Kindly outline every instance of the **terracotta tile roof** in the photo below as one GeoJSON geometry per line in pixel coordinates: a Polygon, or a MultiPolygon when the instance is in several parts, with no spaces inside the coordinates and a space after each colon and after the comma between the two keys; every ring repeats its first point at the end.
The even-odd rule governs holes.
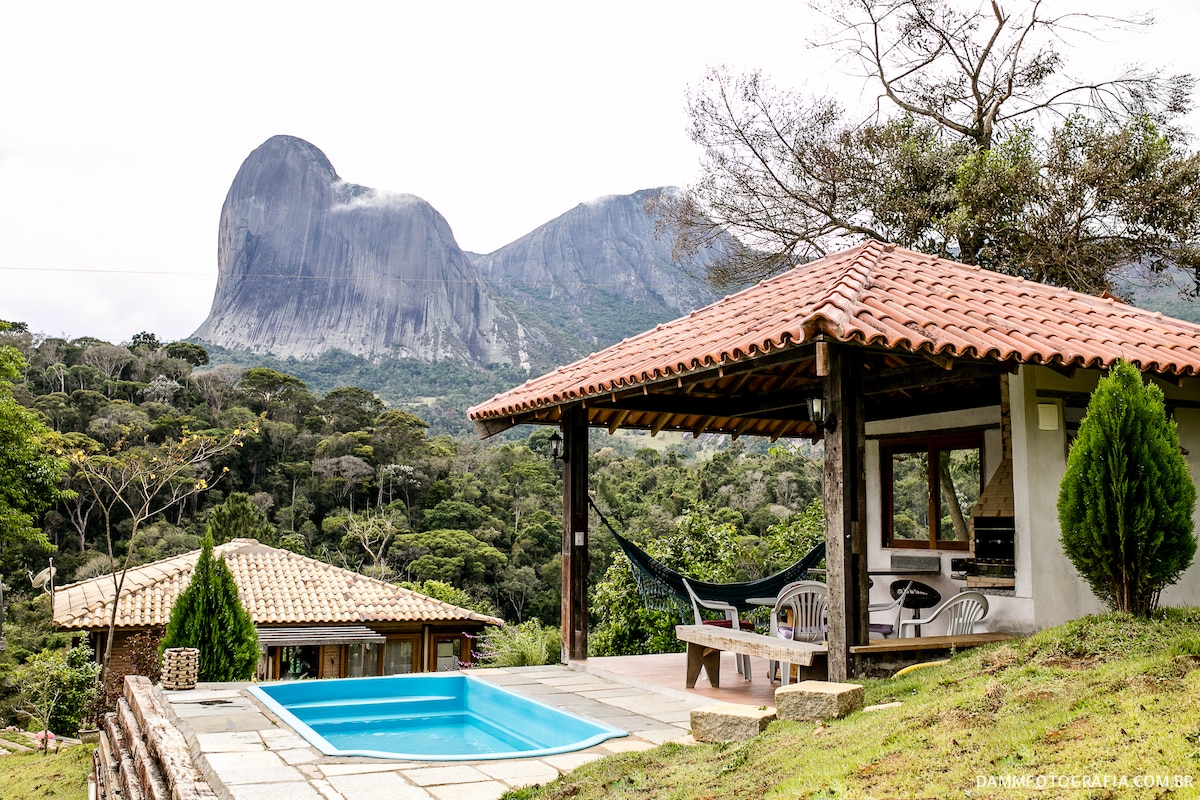
{"type": "MultiPolygon", "coordinates": [[[[346,624],[392,621],[438,621],[469,620],[497,624],[501,621],[388,583],[248,539],[237,539],[213,549],[215,555],[224,557],[238,587],[239,598],[257,625],[346,624]]],[[[167,624],[174,600],[188,584],[200,550],[133,568],[127,574],[118,608],[117,627],[147,627],[167,624]]],[[[109,626],[114,592],[112,574],[59,587],[54,594],[54,622],[63,629],[97,629],[109,626]]]]}
{"type": "Polygon", "coordinates": [[[801,266],[537,378],[471,408],[467,415],[479,424],[489,420],[521,422],[542,410],[756,358],[809,341],[820,335],[839,342],[955,358],[1076,367],[1107,367],[1121,357],[1145,371],[1171,375],[1200,374],[1200,326],[1118,302],[1020,279],[870,240],[856,247],[801,266]]]}

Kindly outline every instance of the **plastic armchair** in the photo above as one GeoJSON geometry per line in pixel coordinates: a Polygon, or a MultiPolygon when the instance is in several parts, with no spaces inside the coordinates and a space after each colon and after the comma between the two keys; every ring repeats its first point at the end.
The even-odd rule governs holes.
{"type": "MultiPolygon", "coordinates": [[[[771,635],[800,641],[819,642],[824,641],[826,633],[826,617],[828,598],[828,591],[825,584],[817,581],[798,581],[784,587],[778,595],[771,614],[771,635]],[[779,619],[786,614],[783,624],[779,619]]],[[[789,685],[791,665],[772,661],[769,664],[769,678],[773,681],[778,670],[781,674],[781,685],[789,685]]]]}
{"type": "Polygon", "coordinates": [[[974,591],[965,591],[956,595],[941,605],[928,618],[906,620],[899,622],[899,635],[902,639],[911,636],[907,632],[918,626],[926,626],[941,616],[947,616],[947,635],[967,635],[974,632],[974,627],[988,612],[988,602],[984,594],[974,591]]]}
{"type": "Polygon", "coordinates": [[[890,623],[869,623],[869,634],[878,634],[885,638],[898,633],[904,607],[904,603],[909,591],[912,587],[913,581],[908,581],[898,595],[890,602],[870,604],[868,608],[869,613],[883,612],[895,609],[896,612],[894,622],[890,623]]]}
{"type": "MultiPolygon", "coordinates": [[[[691,600],[695,618],[695,624],[718,625],[740,630],[745,629],[753,630],[753,624],[739,619],[736,607],[722,601],[702,599],[696,594],[688,580],[684,577],[683,582],[691,600]],[[724,619],[713,620],[705,619],[702,614],[701,607],[724,614],[724,619]]],[[[745,680],[751,680],[750,656],[735,653],[735,661],[738,673],[743,675],[745,680]]]]}

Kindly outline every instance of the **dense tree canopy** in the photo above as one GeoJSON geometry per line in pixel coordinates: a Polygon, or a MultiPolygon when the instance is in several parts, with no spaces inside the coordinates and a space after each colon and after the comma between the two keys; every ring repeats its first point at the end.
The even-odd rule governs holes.
{"type": "Polygon", "coordinates": [[[952,0],[845,0],[832,13],[837,31],[829,53],[858,65],[879,94],[876,110],[845,110],[838,101],[777,89],[762,74],[734,75],[716,68],[689,98],[692,139],[704,148],[701,179],[686,191],[659,203],[663,224],[675,232],[676,254],[682,259],[732,235],[741,246],[728,248],[707,270],[707,279],[722,288],[754,281],[870,237],[1019,276],[1093,293],[1112,288],[1116,274],[1152,277],[1169,267],[1200,268],[1200,156],[1188,150],[1176,122],[1190,107],[1193,78],[1132,69],[1111,77],[1073,77],[1061,46],[1073,36],[1135,25],[1088,15],[1048,16],[1040,3],[1013,0],[968,6],[952,0]]]}
{"type": "MultiPolygon", "coordinates": [[[[147,348],[148,335],[125,347],[87,339],[67,341],[21,333],[7,338],[28,363],[12,371],[20,411],[60,441],[74,462],[69,495],[41,503],[44,514],[31,514],[30,530],[48,537],[62,581],[101,575],[130,566],[195,550],[210,524],[217,538],[248,536],[387,581],[411,580],[440,591],[446,586],[465,605],[517,622],[534,619],[556,628],[561,606],[561,464],[548,458],[548,428],[534,428],[489,442],[431,434],[428,406],[387,407],[362,387],[340,387],[321,397],[309,391],[304,380],[279,370],[221,365],[195,369],[209,359],[200,346],[147,348]],[[100,346],[121,349],[110,357],[122,370],[108,373],[84,363],[90,350],[100,346]],[[187,464],[176,458],[195,442],[235,444],[187,464]],[[89,486],[88,477],[112,481],[112,490],[89,486]]],[[[820,464],[809,449],[704,438],[667,446],[664,437],[597,435],[590,462],[597,504],[619,529],[644,541],[675,536],[699,502],[712,504],[716,529],[737,539],[724,552],[739,554],[729,567],[750,575],[758,555],[787,548],[769,532],[805,508],[819,492],[820,464]]],[[[597,521],[591,549],[593,582],[599,581],[614,560],[614,545],[597,521]]],[[[46,562],[10,551],[11,574],[46,562]]]]}
{"type": "Polygon", "coordinates": [[[18,404],[13,393],[13,383],[20,379],[27,363],[17,349],[0,344],[0,569],[10,570],[17,566],[18,554],[29,557],[49,551],[49,542],[39,524],[41,515],[62,497],[59,482],[66,469],[66,460],[55,452],[60,448],[54,441],[54,434],[43,421],[43,416],[18,404]]]}

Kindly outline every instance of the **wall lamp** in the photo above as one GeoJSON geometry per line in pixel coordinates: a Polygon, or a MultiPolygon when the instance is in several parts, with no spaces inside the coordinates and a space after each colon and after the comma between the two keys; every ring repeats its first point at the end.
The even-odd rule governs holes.
{"type": "Polygon", "coordinates": [[[806,403],[810,421],[812,421],[818,432],[835,432],[837,424],[836,416],[832,413],[825,415],[825,405],[824,398],[820,396],[808,397],[806,403]]]}
{"type": "Polygon", "coordinates": [[[561,460],[563,456],[563,438],[556,430],[549,438],[549,453],[552,460],[561,460]]]}

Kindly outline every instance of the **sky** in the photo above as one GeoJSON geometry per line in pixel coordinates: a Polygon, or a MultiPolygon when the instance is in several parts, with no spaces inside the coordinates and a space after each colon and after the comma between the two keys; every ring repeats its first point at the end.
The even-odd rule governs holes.
{"type": "MultiPolygon", "coordinates": [[[[489,253],[589,199],[696,180],[700,153],[687,136],[686,93],[701,84],[709,67],[725,66],[736,72],[760,69],[777,85],[816,94],[835,93],[849,107],[871,102],[875,92],[811,42],[826,30],[824,20],[801,0],[612,0],[597,2],[263,1],[182,3],[65,1],[56,3],[5,3],[0,17],[0,319],[25,322],[35,334],[125,341],[145,330],[167,342],[188,337],[207,316],[216,284],[218,220],[223,200],[243,159],[274,134],[298,136],[324,151],[342,179],[382,190],[418,194],[444,215],[465,250],[489,253]]],[[[1162,0],[1153,7],[1159,23],[1146,34],[1118,36],[1071,52],[1084,63],[1106,69],[1131,61],[1200,75],[1200,2],[1162,0]]],[[[1120,0],[1090,0],[1088,7],[1122,9],[1120,0]]]]}

